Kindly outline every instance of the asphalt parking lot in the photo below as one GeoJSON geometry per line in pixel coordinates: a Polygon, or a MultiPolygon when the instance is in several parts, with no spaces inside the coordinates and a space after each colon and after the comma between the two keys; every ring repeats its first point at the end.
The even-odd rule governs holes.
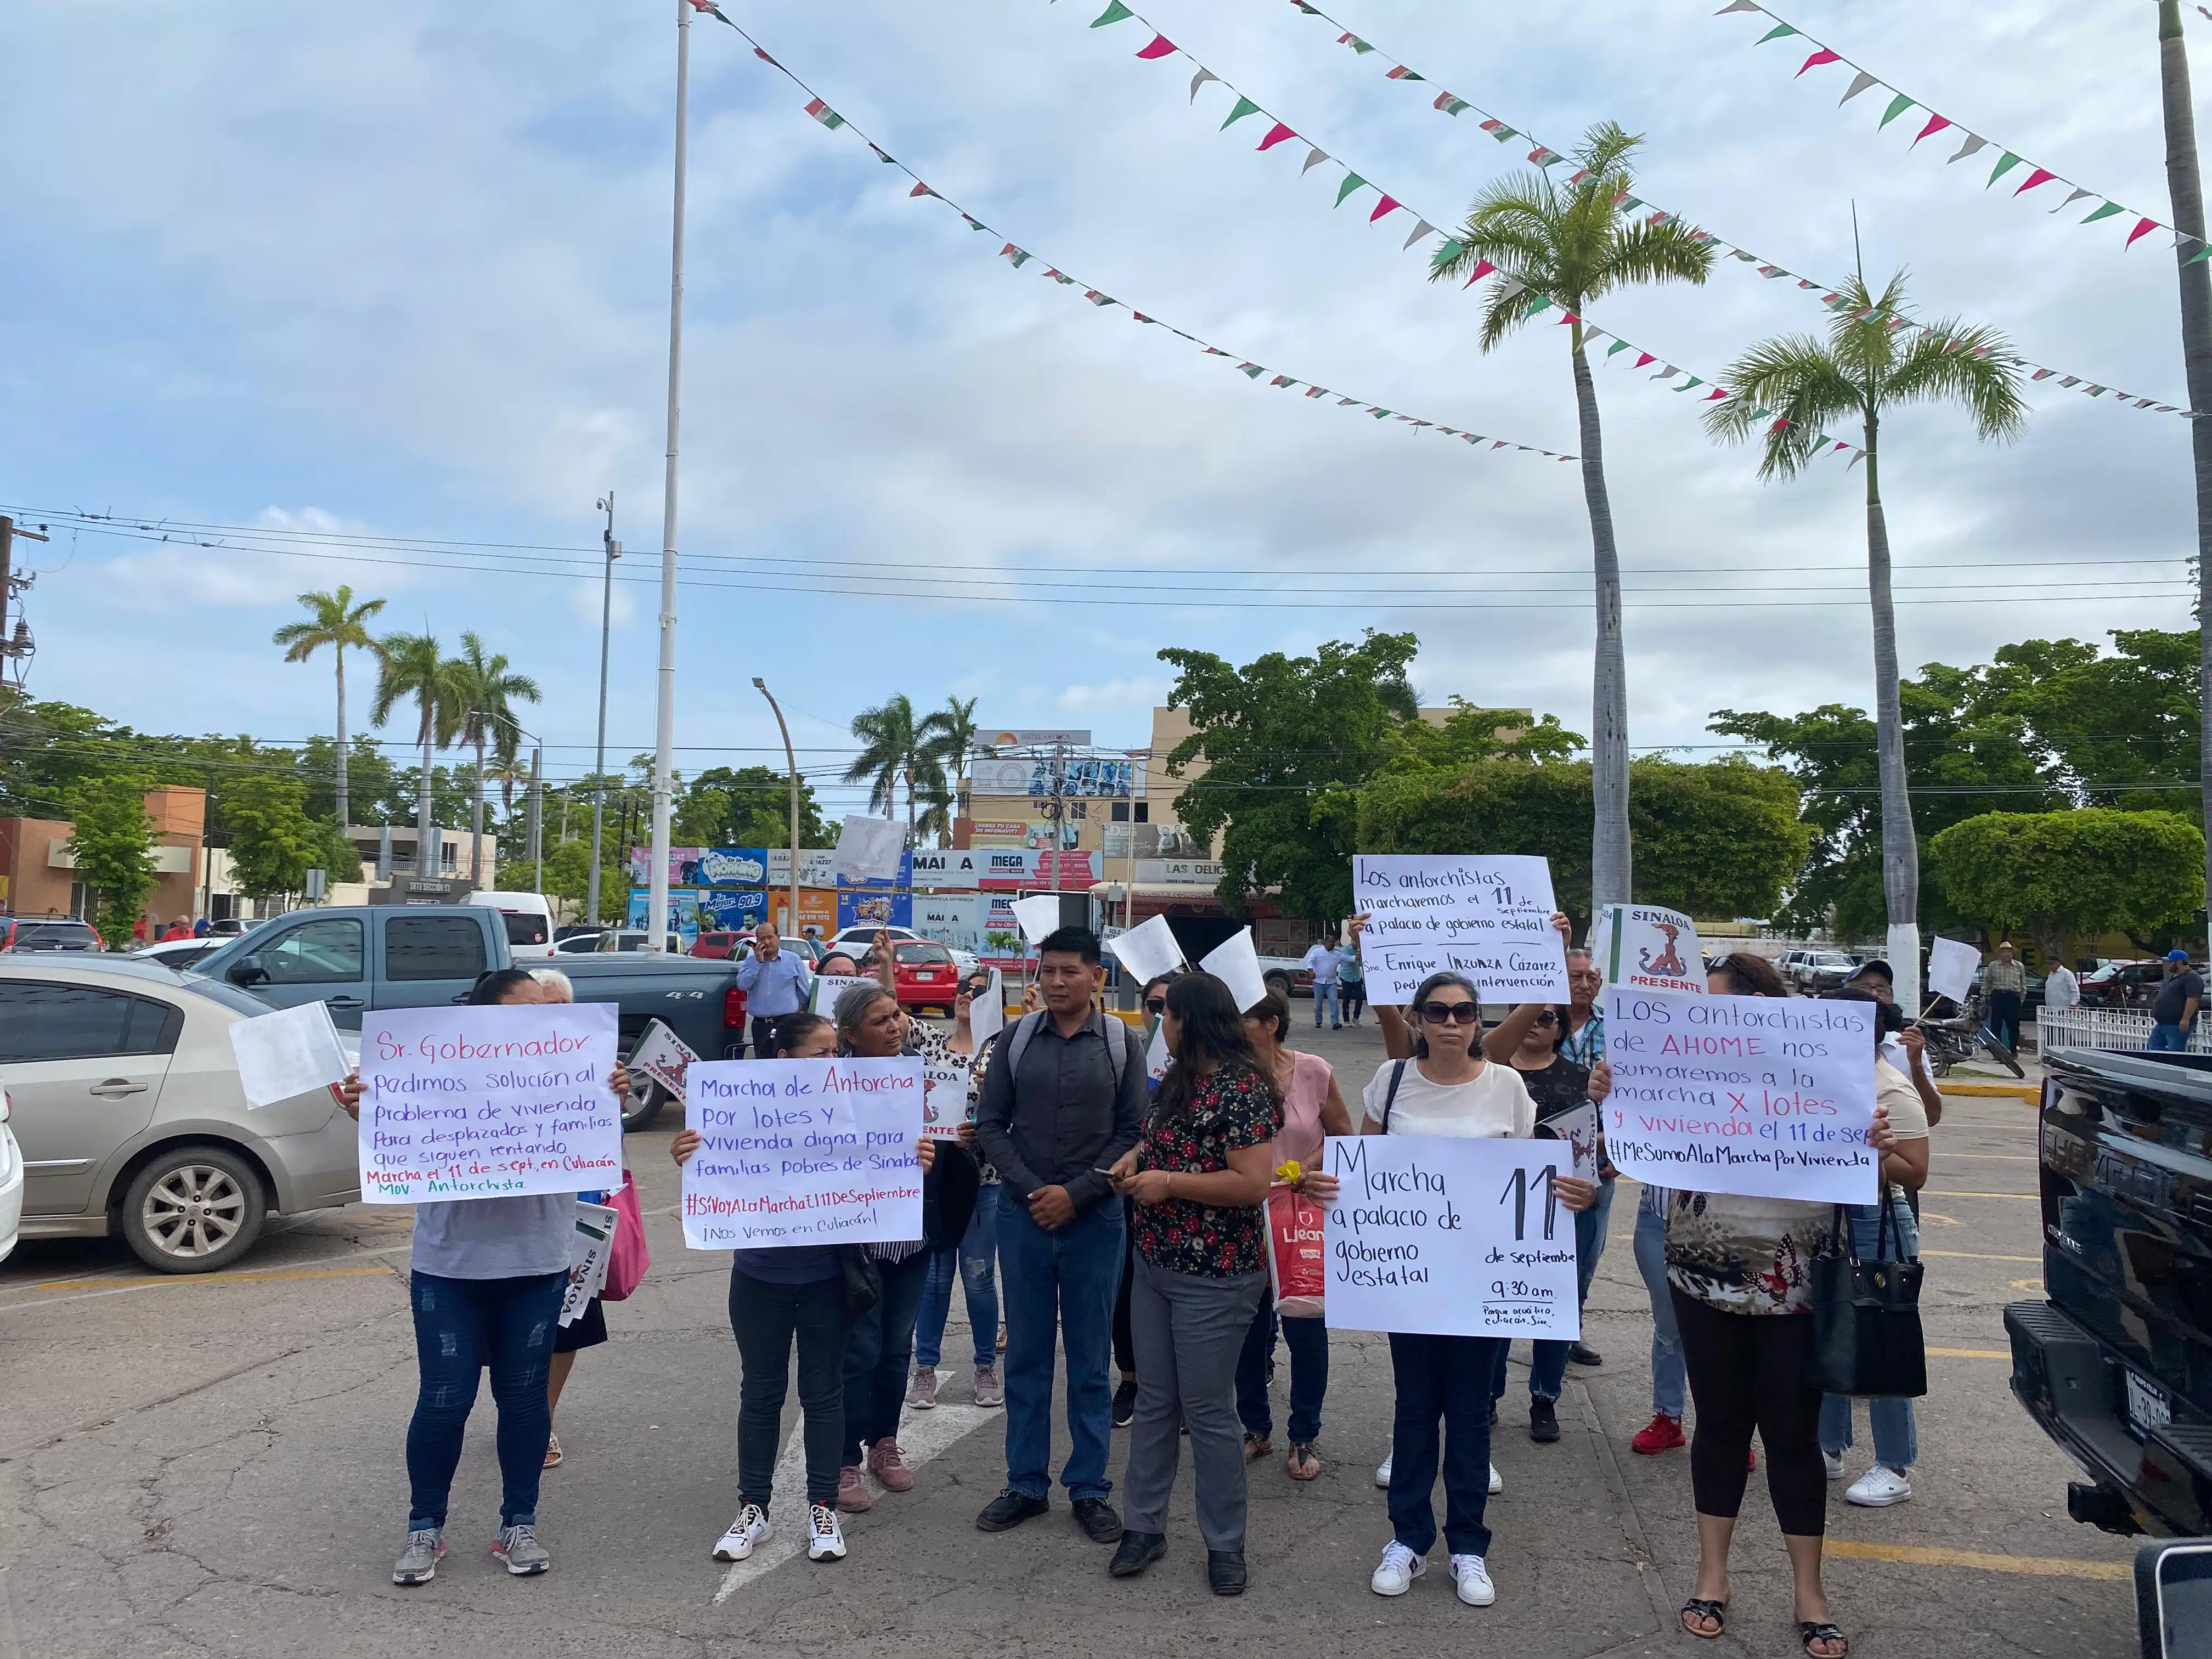
{"type": "MultiPolygon", "coordinates": [[[[401,1445],[416,1382],[404,1284],[410,1212],[361,1206],[280,1224],[237,1271],[204,1279],[149,1276],[118,1243],[26,1243],[0,1270],[0,1657],[509,1653],[574,1656],[1029,1652],[1088,1656],[1497,1651],[1518,1655],[1795,1654],[1785,1561],[1760,1482],[1746,1499],[1728,1637],[1701,1645],[1674,1627],[1695,1562],[1686,1452],[1637,1457],[1627,1441],[1650,1414],[1646,1302],[1630,1248],[1635,1188],[1623,1182],[1587,1326],[1604,1365],[1571,1374],[1557,1445],[1528,1441],[1524,1366],[1516,1363],[1494,1450],[1505,1492],[1491,1503],[1497,1606],[1462,1607],[1438,1571],[1394,1601],[1365,1587],[1389,1525],[1370,1471],[1387,1453],[1391,1394],[1382,1338],[1336,1333],[1317,1482],[1291,1483],[1277,1459],[1252,1470],[1251,1591],[1234,1601],[1208,1595],[1186,1486],[1171,1513],[1169,1557],[1141,1581],[1116,1583],[1059,1505],[1052,1516],[994,1538],[971,1523],[1003,1481],[1001,1413],[967,1405],[966,1341],[950,1339],[939,1409],[908,1416],[902,1436],[918,1484],[848,1522],[849,1559],[822,1567],[773,1549],[732,1570],[708,1554],[733,1510],[737,1360],[724,1312],[727,1259],[683,1249],[666,1123],[630,1142],[656,1264],[636,1297],[609,1310],[611,1342],[581,1357],[559,1417],[567,1464],[546,1477],[539,1520],[556,1564],[543,1579],[511,1580],[487,1553],[498,1506],[489,1398],[481,1401],[454,1495],[451,1556],[434,1583],[410,1592],[388,1582],[406,1510],[401,1445]]],[[[2130,1545],[2068,1521],[2063,1488],[2074,1472],[2009,1398],[2002,1304],[2040,1291],[2033,1108],[2016,1098],[1952,1098],[1937,1136],[1923,1223],[1931,1395],[1922,1403],[1914,1499],[1891,1510],[1853,1510],[1831,1488],[1829,1593],[1859,1656],[2112,1656],[2135,1652],[2130,1545]]],[[[1349,1097],[1382,1056],[1371,1024],[1307,1042],[1340,1066],[1349,1097]]],[[[1870,1461],[1863,1410],[1850,1477],[1870,1461]]]]}

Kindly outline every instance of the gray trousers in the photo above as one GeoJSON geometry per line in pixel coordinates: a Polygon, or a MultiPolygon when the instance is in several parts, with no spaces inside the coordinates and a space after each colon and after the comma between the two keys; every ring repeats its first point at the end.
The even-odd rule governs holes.
{"type": "Polygon", "coordinates": [[[1241,1424],[1235,1407],[1235,1376],[1242,1346],[1268,1282],[1265,1270],[1223,1279],[1156,1269],[1139,1252],[1134,1257],[1130,1309],[1138,1389],[1125,1473],[1125,1525],[1132,1531],[1164,1534],[1166,1509],[1178,1468],[1180,1429],[1188,1427],[1194,1464],[1196,1512],[1201,1534],[1211,1551],[1241,1552],[1245,1544],[1247,1488],[1241,1424]]]}

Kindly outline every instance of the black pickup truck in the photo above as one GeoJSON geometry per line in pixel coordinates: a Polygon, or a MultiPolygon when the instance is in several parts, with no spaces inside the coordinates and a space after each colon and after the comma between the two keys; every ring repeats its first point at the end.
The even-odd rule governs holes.
{"type": "Polygon", "coordinates": [[[2090,1478],[2069,1486],[2069,1515],[2114,1533],[2198,1536],[2212,1533],[2212,1056],[2057,1050],[2047,1054],[2040,1113],[2039,1164],[2046,1299],[2010,1304],[2003,1314],[2013,1356],[2012,1389],[2022,1405],[2090,1478]]]}

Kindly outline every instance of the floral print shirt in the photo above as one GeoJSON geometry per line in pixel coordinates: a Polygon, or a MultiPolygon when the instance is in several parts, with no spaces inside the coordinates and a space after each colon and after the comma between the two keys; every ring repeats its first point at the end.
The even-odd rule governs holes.
{"type": "MultiPolygon", "coordinates": [[[[1157,1110],[1148,1118],[1137,1149],[1139,1169],[1204,1174],[1226,1170],[1230,1152],[1269,1143],[1283,1127],[1283,1113],[1267,1082],[1255,1072],[1241,1066],[1220,1069],[1197,1082],[1185,1112],[1168,1121],[1157,1110]]],[[[1148,1206],[1133,1206],[1134,1246],[1152,1266],[1162,1271],[1223,1279],[1265,1270],[1263,1206],[1216,1206],[1178,1198],[1148,1206]]]]}

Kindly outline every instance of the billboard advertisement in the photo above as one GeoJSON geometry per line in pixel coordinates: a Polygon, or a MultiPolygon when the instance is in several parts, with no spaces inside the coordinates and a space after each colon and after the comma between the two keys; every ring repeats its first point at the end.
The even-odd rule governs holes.
{"type": "Polygon", "coordinates": [[[913,898],[909,893],[872,892],[865,889],[842,889],[837,892],[838,931],[854,927],[889,925],[913,927],[913,898]]]}
{"type": "Polygon", "coordinates": [[[937,942],[980,956],[986,954],[982,938],[992,900],[980,893],[915,896],[912,902],[912,926],[917,932],[937,942]]]}
{"type": "MultiPolygon", "coordinates": [[[[788,888],[791,882],[790,848],[683,847],[669,849],[669,887],[732,886],[788,888]]],[[[800,849],[800,886],[830,888],[840,884],[834,878],[834,849],[800,849]]],[[[649,885],[650,848],[634,845],[629,857],[629,878],[634,887],[649,885]]],[[[866,886],[911,886],[912,853],[902,854],[901,873],[896,883],[878,879],[866,886]]]]}
{"type": "Polygon", "coordinates": [[[1053,794],[1055,764],[1065,768],[1066,785],[1062,793],[1070,797],[1126,799],[1145,793],[1145,769],[1142,763],[1115,758],[1074,757],[1058,763],[1049,757],[994,757],[972,759],[968,770],[971,797],[1046,797],[1053,794]]]}

